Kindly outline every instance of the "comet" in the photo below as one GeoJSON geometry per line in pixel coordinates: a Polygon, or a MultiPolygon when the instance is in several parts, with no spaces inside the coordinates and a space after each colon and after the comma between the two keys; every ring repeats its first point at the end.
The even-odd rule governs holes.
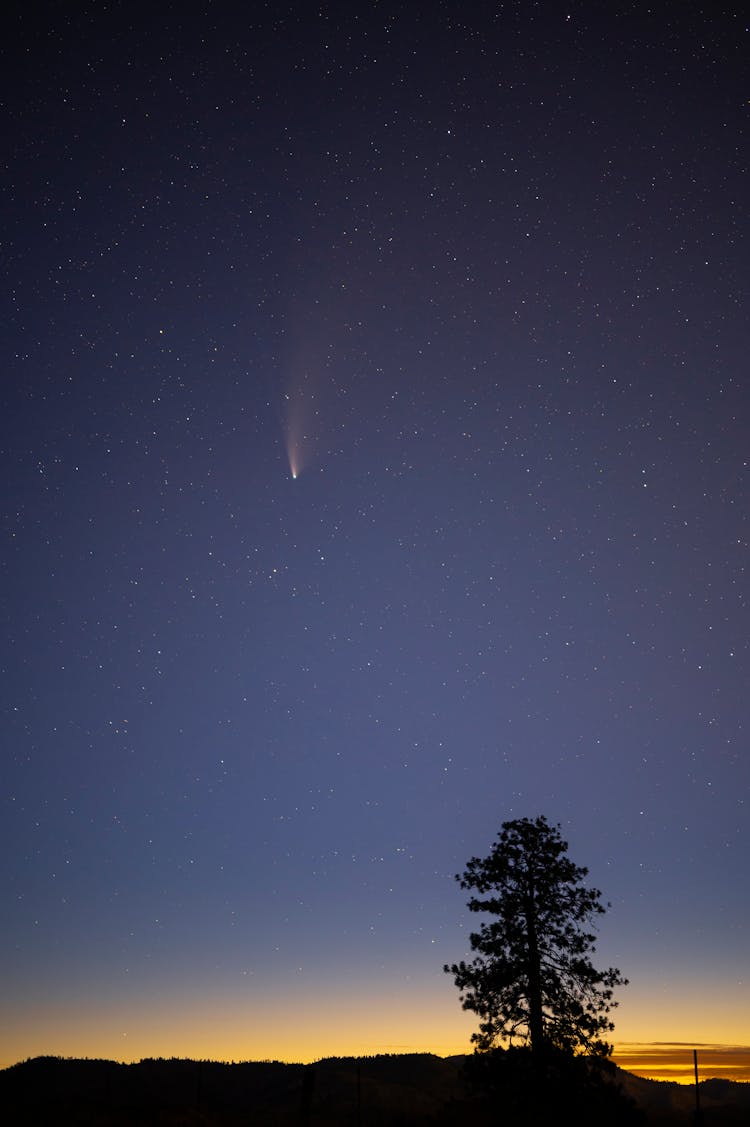
{"type": "Polygon", "coordinates": [[[291,478],[296,480],[320,452],[322,436],[327,429],[324,416],[323,392],[331,394],[332,390],[325,382],[322,374],[303,370],[290,386],[284,397],[284,417],[283,421],[284,439],[291,478]]]}
{"type": "Polygon", "coordinates": [[[305,445],[307,438],[305,420],[310,411],[310,407],[304,395],[299,389],[285,396],[286,405],[285,434],[285,443],[290,472],[293,480],[297,479],[305,465],[306,459],[305,445]]]}

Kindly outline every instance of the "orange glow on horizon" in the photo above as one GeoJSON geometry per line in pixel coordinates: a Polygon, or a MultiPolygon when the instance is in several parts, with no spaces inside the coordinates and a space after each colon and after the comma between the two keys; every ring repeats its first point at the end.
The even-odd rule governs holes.
{"type": "MultiPolygon", "coordinates": [[[[309,1063],[329,1057],[353,1057],[383,1054],[431,1053],[440,1057],[468,1054],[474,1050],[469,1042],[433,1036],[418,1042],[403,1036],[402,1031],[377,1027],[361,1037],[350,1034],[331,1035],[330,1031],[318,1038],[289,1035],[265,1037],[228,1029],[201,1036],[174,1029],[137,1033],[131,1037],[126,1031],[99,1030],[99,1036],[91,1036],[89,1031],[68,1029],[62,1038],[52,1027],[47,1034],[27,1040],[20,1052],[9,1051],[10,1046],[3,1044],[0,1068],[5,1068],[22,1060],[44,1055],[78,1058],[109,1059],[129,1063],[148,1058],[208,1059],[227,1063],[251,1060],[273,1060],[289,1063],[309,1063]]],[[[643,1078],[689,1085],[694,1083],[692,1045],[629,1044],[615,1045],[613,1060],[621,1069],[643,1078]]],[[[750,1046],[697,1045],[700,1081],[717,1078],[750,1083],[750,1046]]]]}
{"type": "Polygon", "coordinates": [[[82,1014],[73,1004],[41,1007],[35,1012],[17,1013],[0,1034],[0,1067],[7,1067],[21,1060],[42,1055],[99,1058],[130,1062],[149,1057],[175,1057],[224,1061],[265,1060],[305,1063],[332,1056],[363,1056],[391,1053],[431,1052],[442,1057],[471,1052],[470,1035],[476,1025],[468,1015],[456,1014],[454,998],[432,1000],[416,990],[410,1001],[392,994],[375,999],[342,990],[323,999],[301,993],[271,1002],[264,998],[243,997],[183,998],[171,996],[153,1000],[126,998],[99,1005],[82,1014]]]}
{"type": "Polygon", "coordinates": [[[655,1080],[673,1081],[682,1084],[694,1084],[693,1048],[697,1051],[699,1080],[713,1079],[717,1078],[738,1081],[750,1081],[750,1046],[677,1042],[673,1043],[653,1042],[649,1043],[623,1043],[615,1046],[612,1059],[623,1069],[635,1075],[655,1080]]]}
{"type": "MultiPolygon", "coordinates": [[[[434,984],[402,981],[375,991],[362,988],[355,975],[342,975],[340,982],[314,983],[301,980],[284,994],[268,991],[260,984],[215,982],[212,989],[190,992],[162,983],[138,994],[113,992],[83,1006],[73,990],[52,1001],[39,999],[12,1007],[0,1032],[0,1068],[39,1055],[98,1058],[130,1062],[149,1057],[174,1057],[222,1061],[267,1060],[306,1063],[327,1057],[429,1052],[441,1057],[472,1053],[471,1035],[477,1027],[476,1016],[461,1010],[451,989],[436,990],[434,984]]],[[[616,1041],[612,1059],[621,1067],[639,1076],[693,1083],[693,1047],[698,1051],[699,1076],[750,1081],[750,1037],[744,1020],[731,1021],[726,1011],[721,1036],[716,1037],[717,1025],[706,1012],[701,1022],[677,1022],[667,1036],[656,1020],[638,1025],[631,1019],[622,1023],[626,1039],[616,1041]],[[700,1030],[704,1038],[687,1039],[700,1030]],[[649,1041],[637,1035],[645,1028],[649,1041]]]]}

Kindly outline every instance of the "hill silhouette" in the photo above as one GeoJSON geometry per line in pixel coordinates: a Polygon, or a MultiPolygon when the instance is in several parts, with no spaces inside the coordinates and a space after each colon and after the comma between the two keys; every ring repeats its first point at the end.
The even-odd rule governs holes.
{"type": "MultiPolygon", "coordinates": [[[[0,1110],[5,1121],[20,1127],[54,1124],[58,1127],[123,1127],[137,1123],[143,1127],[234,1127],[251,1123],[256,1127],[290,1127],[300,1125],[383,1127],[487,1127],[503,1116],[496,1099],[491,1105],[467,1088],[463,1078],[464,1057],[440,1058],[429,1053],[352,1058],[328,1058],[307,1066],[269,1061],[231,1064],[177,1059],[144,1060],[135,1064],[41,1056],[0,1071],[0,1110]]],[[[693,1123],[694,1090],[675,1083],[642,1079],[617,1069],[616,1078],[642,1111],[644,1123],[658,1125],[693,1123]]],[[[705,1125],[750,1123],[750,1084],[706,1079],[700,1086],[705,1125]]],[[[560,1107],[556,1123],[570,1122],[560,1107]]]]}

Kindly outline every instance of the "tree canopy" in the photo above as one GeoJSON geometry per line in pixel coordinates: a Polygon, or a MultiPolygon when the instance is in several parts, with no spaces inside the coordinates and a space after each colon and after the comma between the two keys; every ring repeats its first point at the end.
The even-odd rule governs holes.
{"type": "Polygon", "coordinates": [[[612,1051],[605,1038],[614,1027],[609,1015],[617,1003],[612,999],[615,987],[627,984],[617,968],[597,970],[589,959],[596,946],[591,922],[605,911],[600,890],[583,885],[589,870],[573,863],[567,855],[568,846],[559,831],[542,816],[505,822],[488,857],[470,859],[464,872],[455,876],[462,888],[474,891],[468,902],[469,910],[491,916],[469,938],[476,958],[443,967],[456,981],[463,1007],[480,1015],[479,1032],[472,1036],[480,1050],[492,1049],[500,1041],[522,1040],[536,1056],[544,1046],[605,1057],[612,1051]]]}

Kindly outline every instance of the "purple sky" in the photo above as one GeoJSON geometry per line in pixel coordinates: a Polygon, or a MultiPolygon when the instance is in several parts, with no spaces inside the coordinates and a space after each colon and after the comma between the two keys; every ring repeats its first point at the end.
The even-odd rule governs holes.
{"type": "Polygon", "coordinates": [[[88,1055],[294,1056],[390,1049],[461,1051],[474,1027],[441,964],[463,957],[472,923],[452,874],[489,849],[504,819],[545,813],[613,905],[602,925],[598,957],[627,974],[616,1034],[624,1040],[748,1041],[748,621],[747,148],[747,28],[731,8],[625,4],[117,4],[12,5],[3,36],[3,410],[4,498],[2,710],[2,1064],[41,1052],[88,1055]]]}

